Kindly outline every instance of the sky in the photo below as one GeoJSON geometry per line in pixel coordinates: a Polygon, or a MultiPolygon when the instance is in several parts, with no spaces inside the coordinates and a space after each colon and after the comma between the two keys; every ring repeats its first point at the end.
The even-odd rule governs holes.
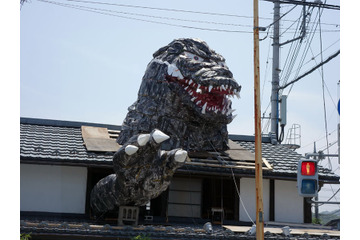
{"type": "MultiPolygon", "coordinates": [[[[232,106],[237,116],[228,127],[229,134],[254,135],[254,84],[253,51],[253,0],[237,1],[233,0],[217,1],[204,1],[126,0],[119,1],[109,0],[70,1],[66,0],[32,0],[24,3],[20,10],[20,117],[26,117],[88,122],[121,125],[127,113],[127,109],[137,98],[137,93],[147,65],[151,60],[154,52],[177,38],[198,38],[204,40],[213,49],[225,57],[227,65],[242,88],[239,99],[234,98],[232,106]]],[[[338,154],[338,125],[340,121],[337,105],[340,98],[340,57],[338,56],[329,62],[284,90],[281,94],[287,95],[287,122],[284,133],[284,144],[293,123],[301,126],[301,138],[295,142],[301,146],[296,152],[303,154],[314,151],[314,141],[316,146],[316,151],[322,150],[326,153],[338,154]]],[[[335,53],[340,49],[340,11],[327,9],[316,9],[308,9],[306,36],[302,42],[298,41],[283,45],[280,52],[280,85],[284,84],[285,79],[289,82],[309,70],[335,53]]],[[[267,27],[273,23],[273,3],[266,1],[259,1],[260,26],[268,28],[260,35],[260,70],[261,112],[265,117],[269,117],[272,70],[272,27],[267,27]]],[[[286,14],[280,21],[280,42],[285,42],[299,36],[298,20],[301,19],[302,7],[289,4],[281,4],[281,15],[286,14]]],[[[339,185],[325,185],[321,191],[319,200],[326,201],[339,189],[339,185]]],[[[340,176],[340,166],[337,158],[327,158],[320,164],[331,169],[340,176]]],[[[270,131],[268,119],[262,119],[263,135],[270,131]]],[[[339,205],[321,205],[320,211],[339,209],[339,205]]],[[[339,0],[327,0],[326,4],[339,5],[339,0]]],[[[341,201],[338,193],[332,201],[341,201]]]]}

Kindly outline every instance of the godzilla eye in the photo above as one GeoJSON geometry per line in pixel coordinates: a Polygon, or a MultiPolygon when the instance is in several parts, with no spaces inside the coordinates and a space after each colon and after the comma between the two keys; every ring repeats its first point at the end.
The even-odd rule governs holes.
{"type": "Polygon", "coordinates": [[[188,52],[184,52],[185,55],[187,59],[192,60],[199,62],[203,62],[204,60],[204,59],[192,53],[188,52]]]}

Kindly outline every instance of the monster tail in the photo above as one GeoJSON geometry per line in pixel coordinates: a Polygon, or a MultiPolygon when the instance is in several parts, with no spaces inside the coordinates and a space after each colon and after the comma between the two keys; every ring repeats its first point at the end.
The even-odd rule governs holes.
{"type": "Polygon", "coordinates": [[[116,174],[112,174],[100,180],[94,187],[91,192],[90,199],[90,203],[93,215],[96,218],[120,205],[120,187],[118,183],[116,174]]]}

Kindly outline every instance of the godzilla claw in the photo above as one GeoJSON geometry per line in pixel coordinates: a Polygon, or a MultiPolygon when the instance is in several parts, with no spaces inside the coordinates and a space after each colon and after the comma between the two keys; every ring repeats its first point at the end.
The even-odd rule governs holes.
{"type": "Polygon", "coordinates": [[[153,138],[155,142],[159,144],[166,140],[170,138],[170,137],[159,130],[155,129],[157,130],[154,130],[152,134],[152,138],[153,138]]]}
{"type": "Polygon", "coordinates": [[[178,150],[175,154],[174,158],[176,162],[181,162],[179,163],[185,162],[186,158],[187,160],[188,154],[187,156],[187,151],[183,150],[178,150]]]}
{"type": "Polygon", "coordinates": [[[137,141],[139,145],[139,146],[143,146],[148,142],[150,138],[150,134],[140,134],[137,139],[137,141]]]}
{"type": "Polygon", "coordinates": [[[139,148],[136,146],[132,145],[128,145],[127,147],[126,145],[125,152],[127,155],[132,155],[137,152],[139,148]]]}

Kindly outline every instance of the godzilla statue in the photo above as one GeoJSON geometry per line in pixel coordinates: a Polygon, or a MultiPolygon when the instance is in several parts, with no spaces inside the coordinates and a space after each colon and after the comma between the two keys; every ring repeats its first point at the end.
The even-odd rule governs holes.
{"type": "Polygon", "coordinates": [[[225,59],[213,50],[203,41],[196,39],[176,39],[166,46],[161,48],[153,54],[153,59],[148,65],[139,90],[137,101],[130,107],[117,141],[122,146],[113,156],[114,169],[115,173],[104,178],[96,184],[91,193],[91,205],[94,215],[97,216],[118,206],[127,205],[142,206],[166,190],[176,169],[184,165],[188,151],[223,151],[228,149],[228,139],[227,124],[231,122],[233,117],[230,97],[239,96],[241,87],[237,84],[225,63],[225,59]]]}

